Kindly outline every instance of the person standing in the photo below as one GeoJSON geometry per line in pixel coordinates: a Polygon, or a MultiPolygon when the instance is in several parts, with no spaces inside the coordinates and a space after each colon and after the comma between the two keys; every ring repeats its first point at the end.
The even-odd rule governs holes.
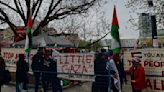
{"type": "Polygon", "coordinates": [[[38,88],[41,75],[41,72],[35,72],[38,71],[42,71],[43,70],[43,66],[44,54],[44,47],[40,47],[39,46],[38,51],[34,56],[32,60],[32,62],[31,66],[34,73],[35,81],[35,92],[38,92],[38,88]]]}
{"type": "Polygon", "coordinates": [[[17,68],[16,69],[16,92],[22,92],[24,82],[25,83],[27,83],[27,73],[29,69],[27,66],[27,64],[25,60],[24,59],[24,54],[19,54],[19,59],[17,63],[16,64],[17,68]]]}
{"type": "Polygon", "coordinates": [[[133,65],[130,69],[125,71],[127,74],[131,74],[131,83],[133,92],[142,92],[142,91],[145,87],[145,73],[144,69],[140,63],[141,61],[141,59],[137,57],[133,57],[132,59],[132,63],[133,65]]]}
{"type": "Polygon", "coordinates": [[[124,57],[120,56],[123,54],[123,50],[122,49],[121,54],[121,55],[118,53],[115,53],[113,56],[113,60],[116,61],[115,63],[119,73],[119,76],[121,84],[121,90],[122,88],[122,84],[125,82],[127,84],[126,74],[124,70],[124,67],[123,58],[124,57]]]}
{"type": "Polygon", "coordinates": [[[0,58],[0,92],[1,92],[1,87],[3,84],[4,76],[3,78],[4,74],[5,68],[5,63],[3,58],[1,56],[0,58]]]}
{"type": "Polygon", "coordinates": [[[110,60],[110,64],[111,78],[112,76],[111,81],[111,87],[113,91],[114,92],[121,92],[122,89],[121,88],[122,83],[120,82],[122,81],[121,78],[122,80],[122,75],[119,73],[123,71],[121,71],[121,67],[122,67],[120,63],[121,59],[120,54],[118,53],[114,53],[112,57],[113,59],[110,60]]]}
{"type": "Polygon", "coordinates": [[[95,81],[92,85],[92,92],[108,92],[108,77],[106,76],[105,75],[108,75],[108,70],[107,72],[106,67],[107,59],[105,57],[106,54],[102,53],[99,53],[98,56],[94,62],[96,63],[94,63],[95,65],[94,66],[95,74],[99,75],[103,75],[105,76],[96,76],[95,81]]]}
{"type": "Polygon", "coordinates": [[[49,57],[46,57],[44,60],[44,64],[43,62],[44,68],[44,70],[42,71],[47,72],[47,73],[42,73],[42,82],[44,90],[44,92],[47,92],[49,84],[52,84],[52,88],[53,92],[62,92],[62,88],[60,84],[60,78],[57,77],[57,64],[53,59],[51,56],[52,56],[52,52],[50,51],[48,51],[49,57]],[[49,72],[53,72],[52,73],[48,73],[49,72]]]}

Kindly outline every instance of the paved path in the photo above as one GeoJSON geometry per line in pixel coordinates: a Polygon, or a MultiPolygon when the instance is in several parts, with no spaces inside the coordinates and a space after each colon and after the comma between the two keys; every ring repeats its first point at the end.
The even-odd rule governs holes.
{"type": "MultiPolygon", "coordinates": [[[[92,83],[90,82],[86,82],[81,85],[83,86],[75,85],[74,85],[66,87],[63,88],[63,92],[91,92],[92,83]]],[[[16,92],[16,90],[14,86],[4,86],[6,85],[2,86],[2,92],[16,92]]],[[[27,91],[29,92],[34,92],[34,88],[32,88],[27,91]]],[[[52,92],[50,89],[48,92],[52,92]]],[[[26,90],[22,91],[25,92],[26,92],[26,90]]]]}

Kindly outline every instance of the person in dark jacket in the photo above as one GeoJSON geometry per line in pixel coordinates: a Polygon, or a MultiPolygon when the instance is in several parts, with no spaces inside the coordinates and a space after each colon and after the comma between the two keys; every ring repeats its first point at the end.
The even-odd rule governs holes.
{"type": "Polygon", "coordinates": [[[1,92],[1,86],[3,85],[3,81],[4,77],[3,78],[5,69],[5,63],[3,58],[1,56],[0,59],[0,92],[1,92]]]}
{"type": "Polygon", "coordinates": [[[26,83],[27,81],[27,73],[29,69],[27,66],[27,64],[25,60],[24,59],[24,54],[19,54],[19,59],[17,63],[16,64],[17,68],[16,69],[16,92],[22,92],[23,87],[23,83],[26,83]]]}
{"type": "MultiPolygon", "coordinates": [[[[119,77],[121,84],[121,88],[122,90],[122,85],[124,81],[127,85],[126,75],[124,70],[123,63],[121,60],[121,56],[120,53],[114,53],[113,55],[113,59],[117,68],[117,69],[119,73],[119,77]]],[[[111,83],[113,91],[114,92],[119,92],[117,88],[115,87],[113,78],[111,78],[111,83]]],[[[111,70],[111,74],[114,75],[115,75],[116,78],[117,76],[116,72],[112,71],[111,70]]]]}
{"type": "Polygon", "coordinates": [[[145,87],[145,83],[146,85],[145,80],[145,73],[144,69],[140,63],[141,61],[141,59],[137,57],[133,57],[132,60],[133,65],[130,69],[125,71],[127,74],[131,74],[131,83],[133,92],[142,92],[142,91],[145,87]]]}
{"type": "Polygon", "coordinates": [[[52,84],[52,88],[53,92],[62,92],[62,88],[60,84],[60,80],[57,76],[57,64],[53,59],[51,56],[52,56],[52,52],[50,51],[48,51],[49,57],[46,57],[44,60],[44,64],[43,62],[44,68],[44,70],[42,71],[47,72],[47,73],[42,73],[42,83],[44,90],[44,92],[48,92],[47,91],[49,84],[52,84]],[[49,72],[54,72],[52,73],[48,73],[49,72]]]}
{"type": "Polygon", "coordinates": [[[106,66],[107,60],[105,57],[105,54],[101,53],[100,52],[97,58],[96,56],[95,64],[94,69],[95,67],[94,71],[95,69],[95,74],[99,75],[103,75],[101,76],[96,76],[95,81],[93,84],[92,92],[108,92],[108,77],[104,75],[108,75],[108,70],[106,70],[106,66]]]}
{"type": "Polygon", "coordinates": [[[34,56],[32,61],[32,65],[31,66],[34,73],[35,81],[35,92],[38,92],[38,88],[41,75],[41,72],[38,71],[42,71],[44,67],[43,67],[44,53],[44,48],[43,47],[39,47],[38,50],[38,51],[34,56]],[[36,73],[36,71],[37,71],[37,72],[36,73]]]}

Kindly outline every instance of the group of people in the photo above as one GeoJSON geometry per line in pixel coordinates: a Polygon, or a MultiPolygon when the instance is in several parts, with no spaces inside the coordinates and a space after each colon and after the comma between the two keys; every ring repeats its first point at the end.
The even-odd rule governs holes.
{"type": "Polygon", "coordinates": [[[124,64],[123,57],[124,51],[122,48],[121,53],[116,53],[110,52],[111,57],[109,63],[108,60],[107,53],[103,52],[101,53],[96,56],[95,65],[95,74],[98,75],[102,75],[100,76],[96,76],[95,81],[92,86],[92,92],[108,92],[109,78],[110,77],[104,75],[109,75],[108,72],[108,66],[110,63],[110,68],[111,84],[111,88],[113,91],[114,92],[122,92],[122,85],[123,83],[127,84],[127,81],[126,74],[130,74],[131,76],[131,78],[132,92],[142,92],[142,91],[145,87],[145,73],[144,69],[141,64],[141,59],[137,57],[132,57],[132,59],[131,61],[133,65],[129,70],[125,70],[124,72],[124,64]],[[106,70],[105,68],[106,66],[106,70]],[[102,76],[103,75],[105,76],[102,76]]]}
{"type": "MultiPolygon", "coordinates": [[[[60,84],[60,78],[57,77],[57,67],[56,58],[53,54],[52,56],[52,50],[49,51],[43,48],[44,47],[40,47],[39,46],[38,51],[34,56],[32,60],[31,68],[32,68],[34,74],[35,80],[35,92],[38,92],[39,85],[42,85],[44,92],[47,92],[49,86],[51,86],[53,92],[62,92],[62,88],[60,84]],[[54,57],[54,58],[52,57],[53,55],[54,57]]],[[[27,90],[26,89],[26,84],[30,83],[29,82],[27,75],[29,68],[25,60],[24,59],[24,54],[19,54],[19,59],[17,63],[16,64],[16,92],[22,92],[23,89],[27,90]]],[[[57,53],[56,51],[55,53],[57,53]]]]}
{"type": "Polygon", "coordinates": [[[41,79],[42,86],[44,90],[44,92],[47,92],[49,85],[53,86],[52,87],[52,91],[55,92],[62,92],[62,88],[60,84],[60,78],[57,77],[57,61],[56,63],[57,59],[56,61],[57,53],[59,53],[55,51],[55,53],[52,52],[52,50],[48,50],[48,51],[43,48],[44,47],[39,47],[38,51],[34,56],[33,58],[31,67],[34,73],[35,81],[35,92],[38,92],[38,87],[41,79]]]}
{"type": "MultiPolygon", "coordinates": [[[[124,65],[123,56],[124,52],[125,51],[121,50],[121,53],[114,53],[110,52],[111,58],[109,62],[108,63],[108,59],[107,52],[102,50],[102,52],[98,54],[96,54],[96,58],[94,62],[94,69],[95,75],[104,75],[102,76],[96,76],[95,81],[92,85],[92,92],[108,92],[109,83],[108,64],[110,64],[111,85],[113,92],[122,92],[122,84],[125,82],[127,84],[126,74],[130,74],[131,75],[131,79],[132,91],[135,92],[141,92],[145,87],[145,73],[144,69],[140,63],[141,59],[137,57],[133,57],[131,61],[133,65],[129,70],[124,71],[124,65]]],[[[62,92],[62,88],[60,84],[60,78],[57,77],[57,54],[60,52],[50,50],[50,51],[45,50],[43,47],[39,47],[37,53],[33,56],[31,67],[33,71],[35,79],[35,92],[38,92],[38,87],[41,82],[42,87],[44,90],[44,92],[48,92],[47,91],[50,84],[52,87],[52,91],[55,92],[62,92]]],[[[17,63],[16,64],[17,68],[16,69],[16,92],[22,92],[22,89],[26,89],[26,84],[28,84],[29,83],[27,75],[29,68],[25,60],[24,59],[24,54],[19,54],[19,59],[17,63]]],[[[0,57],[0,86],[4,85],[3,84],[3,76],[3,72],[1,72],[5,70],[5,65],[4,61],[2,57],[0,57]]]]}

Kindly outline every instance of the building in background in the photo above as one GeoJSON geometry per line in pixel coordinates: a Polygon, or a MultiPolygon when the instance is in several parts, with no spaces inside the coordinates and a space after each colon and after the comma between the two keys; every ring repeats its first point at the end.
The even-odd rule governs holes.
{"type": "MultiPolygon", "coordinates": [[[[120,39],[121,41],[121,47],[132,47],[136,46],[136,44],[137,40],[135,39],[120,39]]],[[[104,46],[107,46],[111,44],[111,39],[105,39],[101,41],[104,46]]]]}
{"type": "Polygon", "coordinates": [[[148,33],[149,34],[152,33],[151,26],[151,15],[148,13],[141,13],[139,17],[139,35],[140,39],[142,37],[149,37],[148,33]]]}

